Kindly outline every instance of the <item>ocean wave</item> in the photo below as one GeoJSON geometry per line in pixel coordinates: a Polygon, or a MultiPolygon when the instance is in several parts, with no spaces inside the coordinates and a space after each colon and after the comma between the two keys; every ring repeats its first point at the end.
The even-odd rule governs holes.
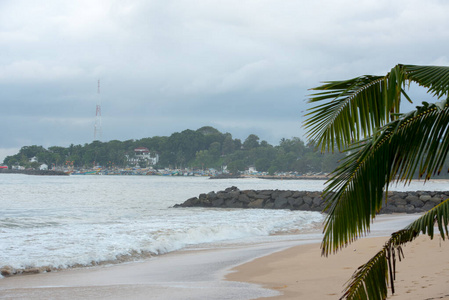
{"type": "Polygon", "coordinates": [[[323,216],[316,212],[260,211],[228,210],[230,211],[197,210],[193,209],[190,217],[186,216],[182,219],[191,219],[192,223],[188,225],[179,223],[181,220],[174,221],[165,228],[159,223],[153,224],[151,229],[141,221],[127,224],[116,224],[112,226],[88,225],[84,224],[76,226],[70,229],[64,226],[45,231],[40,228],[34,228],[34,231],[29,233],[28,239],[22,237],[24,243],[6,246],[0,257],[0,261],[5,261],[9,253],[15,252],[15,256],[9,256],[9,263],[0,266],[0,271],[3,276],[7,276],[56,271],[69,268],[89,267],[143,260],[156,256],[183,249],[187,247],[208,245],[212,248],[214,244],[229,241],[241,241],[255,237],[268,236],[280,233],[296,233],[308,231],[322,221],[323,216]],[[72,230],[72,236],[66,235],[72,230]]]}

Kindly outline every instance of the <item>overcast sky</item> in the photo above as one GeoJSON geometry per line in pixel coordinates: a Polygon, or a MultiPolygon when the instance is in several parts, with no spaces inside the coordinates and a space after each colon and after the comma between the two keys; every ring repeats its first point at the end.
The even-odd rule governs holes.
{"type": "Polygon", "coordinates": [[[309,88],[319,85],[321,81],[344,79],[366,74],[384,75],[396,64],[449,65],[449,1],[425,0],[348,0],[344,1],[326,0],[196,0],[116,0],[37,1],[25,0],[0,0],[0,162],[8,155],[15,154],[22,146],[39,145],[46,147],[90,143],[94,137],[96,105],[101,100],[102,118],[102,141],[137,139],[158,135],[165,136],[187,129],[195,130],[203,126],[212,126],[243,140],[252,132],[274,145],[283,137],[305,137],[301,127],[309,88]],[[101,83],[100,95],[96,92],[99,78],[101,83]]]}

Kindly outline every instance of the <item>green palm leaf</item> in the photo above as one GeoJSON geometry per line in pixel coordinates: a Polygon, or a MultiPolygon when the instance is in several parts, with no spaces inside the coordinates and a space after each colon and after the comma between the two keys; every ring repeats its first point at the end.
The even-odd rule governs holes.
{"type": "Polygon", "coordinates": [[[344,162],[334,171],[323,194],[327,199],[328,216],[325,222],[322,250],[324,255],[334,252],[369,231],[371,221],[382,207],[383,194],[391,181],[395,180],[409,182],[416,172],[428,178],[433,174],[440,172],[449,150],[449,110],[445,103],[442,110],[439,105],[432,104],[423,106],[412,112],[382,127],[377,137],[365,140],[358,144],[356,148],[350,148],[354,153],[348,156],[344,162]]]}
{"type": "Polygon", "coordinates": [[[424,87],[428,88],[429,93],[439,98],[449,93],[449,67],[445,66],[425,66],[405,65],[404,68],[410,81],[415,82],[424,87]]]}
{"type": "MultiPolygon", "coordinates": [[[[342,247],[369,231],[370,223],[384,203],[383,197],[391,181],[408,183],[416,175],[428,179],[441,172],[449,151],[449,111],[446,100],[433,104],[424,103],[414,111],[406,114],[399,114],[400,103],[403,96],[411,102],[404,90],[405,86],[413,82],[427,88],[431,95],[439,99],[449,94],[449,67],[431,66],[397,65],[386,76],[362,76],[350,80],[328,82],[319,87],[311,89],[317,92],[311,95],[309,102],[318,104],[309,110],[305,124],[310,140],[320,146],[322,151],[328,150],[333,151],[335,146],[340,150],[348,151],[348,156],[332,174],[323,195],[327,202],[328,217],[325,222],[322,250],[323,255],[338,251],[342,247]]],[[[443,239],[448,235],[448,226],[449,205],[447,201],[430,211],[406,228],[393,234],[382,250],[366,264],[360,267],[353,277],[344,295],[351,299],[385,299],[387,294],[388,268],[390,272],[391,284],[394,289],[391,261],[398,254],[402,254],[401,245],[412,240],[421,232],[433,237],[435,222],[443,239]]]]}
{"type": "Polygon", "coordinates": [[[310,90],[319,92],[312,94],[309,99],[310,103],[318,104],[307,111],[308,119],[303,123],[308,132],[308,138],[318,143],[322,150],[334,150],[335,145],[341,150],[355,141],[373,135],[379,127],[394,119],[400,108],[401,94],[410,102],[412,101],[404,90],[405,86],[413,82],[428,88],[430,93],[439,98],[448,93],[449,87],[449,67],[431,66],[397,65],[386,76],[378,76],[366,75],[343,81],[331,81],[310,90]]]}
{"type": "Polygon", "coordinates": [[[401,94],[409,99],[403,89],[407,75],[403,67],[399,64],[385,76],[362,76],[350,80],[329,82],[311,90],[322,91],[311,95],[309,102],[313,103],[329,101],[309,109],[308,118],[305,122],[305,126],[308,131],[308,137],[322,146],[322,150],[329,149],[333,151],[336,144],[340,150],[354,141],[373,134],[376,128],[383,125],[399,112],[401,94]]]}
{"type": "Polygon", "coordinates": [[[372,258],[365,264],[359,267],[352,277],[342,297],[340,298],[355,299],[386,299],[388,292],[387,284],[388,274],[388,269],[390,269],[390,283],[394,293],[395,252],[399,258],[402,253],[402,245],[411,241],[421,234],[427,234],[433,239],[433,229],[436,223],[443,241],[448,235],[449,211],[449,199],[447,199],[413,222],[403,230],[393,233],[382,249],[372,258]]]}

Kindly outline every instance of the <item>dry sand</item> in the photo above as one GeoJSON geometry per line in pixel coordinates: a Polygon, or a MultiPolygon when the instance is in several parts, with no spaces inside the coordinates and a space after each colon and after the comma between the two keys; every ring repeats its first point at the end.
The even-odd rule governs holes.
{"type": "MultiPolygon", "coordinates": [[[[260,258],[237,267],[227,276],[228,280],[262,284],[265,287],[283,292],[281,296],[273,297],[269,299],[339,299],[342,294],[345,284],[357,268],[368,260],[379,251],[387,238],[376,238],[360,239],[335,255],[323,258],[320,254],[319,244],[304,245],[298,246],[260,258]]],[[[449,241],[444,241],[438,236],[431,240],[427,236],[423,236],[403,247],[405,259],[397,263],[397,269],[395,285],[396,291],[394,295],[389,295],[388,299],[449,299],[449,241]]]]}

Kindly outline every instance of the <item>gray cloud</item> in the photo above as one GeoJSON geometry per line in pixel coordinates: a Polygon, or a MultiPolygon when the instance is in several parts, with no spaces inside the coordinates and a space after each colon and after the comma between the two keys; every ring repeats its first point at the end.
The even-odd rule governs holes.
{"type": "Polygon", "coordinates": [[[376,1],[372,0],[316,1],[258,1],[254,0],[204,1],[197,0],[157,1],[132,0],[128,1],[61,1],[51,0],[39,3],[22,0],[0,2],[0,161],[8,154],[12,154],[22,146],[34,144],[46,146],[88,143],[92,141],[96,104],[101,97],[104,140],[133,139],[156,135],[168,135],[175,131],[210,125],[244,139],[251,132],[272,143],[277,143],[281,137],[304,136],[301,124],[306,106],[307,89],[327,80],[334,80],[366,74],[382,74],[398,63],[447,65],[449,61],[447,54],[449,20],[446,16],[449,6],[446,1],[376,1]],[[97,95],[97,79],[101,79],[101,95],[97,95]]]}

